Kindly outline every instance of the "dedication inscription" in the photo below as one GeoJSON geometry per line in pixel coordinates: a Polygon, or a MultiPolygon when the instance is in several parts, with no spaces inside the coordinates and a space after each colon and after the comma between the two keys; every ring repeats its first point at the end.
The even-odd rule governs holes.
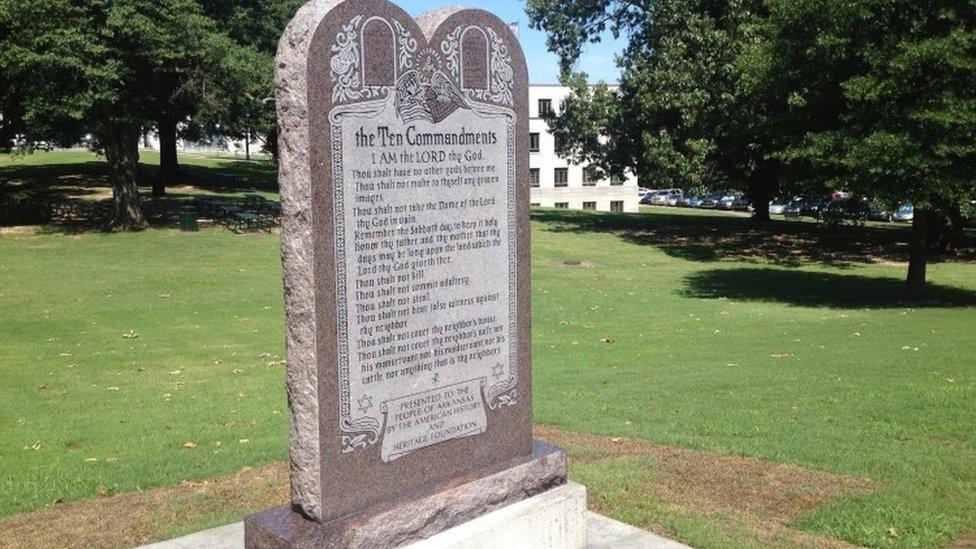
{"type": "MultiPolygon", "coordinates": [[[[331,113],[333,153],[332,157],[335,228],[338,354],[343,452],[352,452],[382,440],[381,458],[386,462],[438,442],[483,433],[487,427],[486,409],[516,404],[517,304],[515,114],[512,109],[482,103],[456,87],[442,70],[442,60],[431,51],[414,60],[408,54],[416,42],[401,28],[399,76],[394,87],[379,92],[386,97],[335,107],[331,113]]],[[[337,38],[332,66],[336,81],[342,80],[342,57],[353,40],[360,17],[356,17],[337,38]]],[[[507,72],[508,99],[511,104],[511,71],[508,56],[497,58],[507,72]]],[[[337,99],[354,96],[339,86],[334,93],[337,99]]],[[[385,19],[373,18],[368,24],[387,25],[385,19]]]]}

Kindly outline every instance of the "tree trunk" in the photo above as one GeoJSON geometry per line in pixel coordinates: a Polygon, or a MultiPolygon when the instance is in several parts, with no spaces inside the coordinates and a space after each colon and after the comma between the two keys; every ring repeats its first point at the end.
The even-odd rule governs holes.
{"type": "Polygon", "coordinates": [[[769,203],[771,199],[771,188],[765,181],[759,180],[755,180],[749,184],[749,194],[754,210],[752,219],[759,223],[764,223],[770,221],[769,203]]]}
{"type": "Polygon", "coordinates": [[[177,121],[175,116],[163,115],[158,123],[160,153],[159,176],[153,185],[153,197],[159,197],[165,195],[165,185],[176,182],[179,177],[179,168],[177,148],[177,121]]]}
{"type": "Polygon", "coordinates": [[[138,196],[138,150],[139,130],[137,126],[114,124],[105,125],[104,146],[109,169],[109,175],[113,190],[113,217],[108,227],[117,230],[140,230],[147,227],[138,196]]]}
{"type": "Polygon", "coordinates": [[[245,133],[245,154],[246,160],[251,160],[250,149],[250,138],[251,134],[249,129],[245,133]]]}
{"type": "Polygon", "coordinates": [[[928,244],[930,212],[926,209],[916,207],[914,212],[913,225],[910,240],[910,259],[906,287],[907,294],[911,297],[918,297],[924,294],[926,286],[926,273],[928,257],[928,244]]]}
{"type": "Polygon", "coordinates": [[[277,126],[274,126],[265,136],[265,146],[272,156],[272,160],[276,163],[278,162],[278,134],[279,134],[277,126]]]}

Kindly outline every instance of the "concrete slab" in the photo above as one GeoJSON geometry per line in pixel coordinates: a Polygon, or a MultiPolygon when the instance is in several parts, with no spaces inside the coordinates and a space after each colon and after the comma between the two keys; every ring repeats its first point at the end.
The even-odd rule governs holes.
{"type": "Polygon", "coordinates": [[[587,522],[589,541],[588,549],[616,549],[620,548],[635,549],[691,549],[687,546],[672,540],[589,511],[587,522]]]}
{"type": "Polygon", "coordinates": [[[143,546],[143,549],[244,549],[244,522],[236,523],[200,532],[183,537],[143,546]]]}
{"type": "MultiPolygon", "coordinates": [[[[507,549],[515,547],[566,546],[563,540],[551,540],[555,543],[539,542],[551,531],[570,532],[575,540],[581,540],[577,525],[559,524],[554,530],[551,526],[552,513],[580,508],[581,502],[585,502],[585,487],[570,482],[532,505],[532,499],[503,508],[477,520],[464,531],[464,527],[453,529],[411,546],[411,549],[443,549],[451,547],[480,548],[503,547],[507,549]],[[515,533],[515,537],[506,537],[506,531],[515,533]]],[[[593,549],[689,549],[688,546],[592,512],[586,512],[586,547],[593,549]]],[[[244,549],[244,524],[241,522],[146,546],[142,549],[244,549]]]]}

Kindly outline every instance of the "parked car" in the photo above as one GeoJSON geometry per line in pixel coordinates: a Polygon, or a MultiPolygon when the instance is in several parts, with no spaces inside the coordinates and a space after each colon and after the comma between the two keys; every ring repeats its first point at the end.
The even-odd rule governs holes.
{"type": "Polygon", "coordinates": [[[775,215],[783,215],[788,205],[785,201],[774,200],[769,203],[769,213],[775,215]]]}
{"type": "Polygon", "coordinates": [[[655,193],[647,193],[640,199],[639,204],[644,205],[648,205],[652,204],[652,200],[656,197],[655,193]]]}
{"type": "Polygon", "coordinates": [[[837,199],[827,202],[819,211],[819,219],[825,223],[830,223],[839,224],[846,221],[855,222],[860,222],[866,220],[866,208],[860,203],[851,199],[844,198],[842,199],[837,199]]]}
{"type": "Polygon", "coordinates": [[[677,204],[679,207],[696,208],[700,206],[702,199],[694,195],[685,195],[679,200],[677,204]]]}
{"type": "Polygon", "coordinates": [[[866,203],[865,206],[866,216],[868,220],[872,221],[891,222],[893,218],[893,213],[874,204],[866,203]]]}
{"type": "Polygon", "coordinates": [[[719,194],[711,194],[704,198],[703,198],[698,207],[702,209],[716,209],[720,200],[721,200],[723,195],[719,194]]]}
{"type": "Polygon", "coordinates": [[[794,200],[785,207],[783,211],[783,215],[788,218],[798,218],[802,216],[804,206],[804,202],[799,200],[794,200]]]}
{"type": "Polygon", "coordinates": [[[906,203],[900,206],[892,216],[892,220],[895,222],[911,223],[914,219],[914,204],[906,203]]]}
{"type": "Polygon", "coordinates": [[[651,200],[651,205],[668,205],[668,201],[672,199],[672,198],[679,199],[683,196],[683,191],[680,189],[661,189],[655,194],[651,200]]]}
{"type": "Polygon", "coordinates": [[[671,207],[677,207],[679,202],[684,198],[679,195],[670,195],[668,199],[666,200],[665,205],[671,207]]]}
{"type": "Polygon", "coordinates": [[[741,196],[733,202],[732,209],[735,211],[749,212],[753,211],[752,201],[749,197],[741,196]]]}
{"type": "Polygon", "coordinates": [[[54,147],[52,143],[45,141],[26,141],[23,137],[17,136],[12,142],[14,147],[31,151],[42,151],[49,152],[54,150],[54,147]]]}
{"type": "Polygon", "coordinates": [[[802,211],[802,215],[819,219],[821,215],[822,211],[826,204],[822,198],[815,198],[805,202],[802,211]]]}
{"type": "Polygon", "coordinates": [[[718,201],[717,205],[717,209],[731,211],[733,210],[735,201],[738,200],[739,196],[733,195],[725,195],[718,201]]]}
{"type": "Polygon", "coordinates": [[[638,197],[642,198],[643,197],[647,194],[656,192],[656,190],[642,187],[638,187],[637,191],[638,195],[638,197]]]}

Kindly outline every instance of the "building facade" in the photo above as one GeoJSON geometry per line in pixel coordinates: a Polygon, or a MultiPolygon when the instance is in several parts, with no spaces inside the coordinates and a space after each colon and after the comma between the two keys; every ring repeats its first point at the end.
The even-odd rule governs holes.
{"type": "Polygon", "coordinates": [[[542,116],[548,110],[558,111],[563,100],[571,93],[567,87],[556,85],[531,85],[529,91],[530,107],[530,166],[531,200],[532,206],[609,211],[623,213],[637,213],[639,201],[637,176],[630,174],[625,179],[613,178],[597,179],[591,176],[585,164],[572,164],[555,153],[555,140],[542,116]]]}

